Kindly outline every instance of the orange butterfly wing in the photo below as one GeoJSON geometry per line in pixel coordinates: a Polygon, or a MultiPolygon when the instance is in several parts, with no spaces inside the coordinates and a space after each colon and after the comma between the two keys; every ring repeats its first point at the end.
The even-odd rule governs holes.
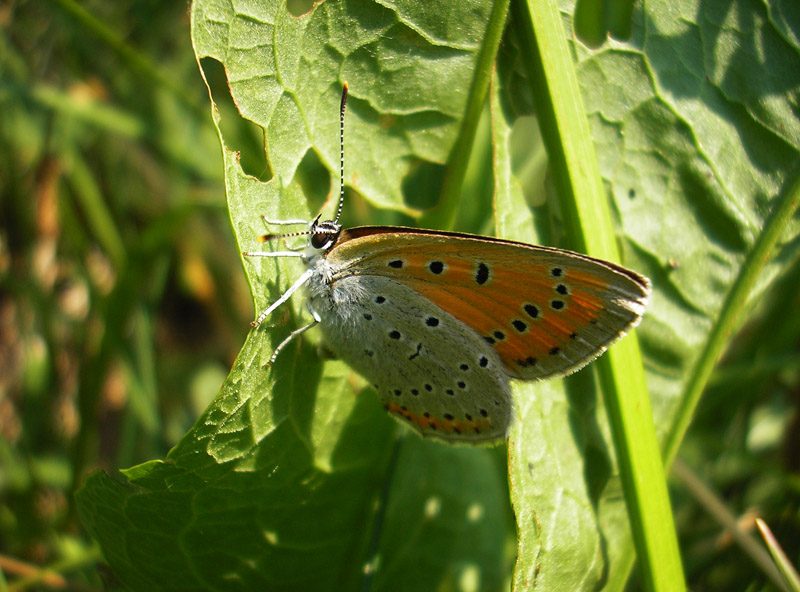
{"type": "Polygon", "coordinates": [[[375,275],[389,277],[409,287],[478,333],[495,348],[510,376],[525,379],[547,378],[573,372],[597,357],[613,342],[639,322],[649,296],[649,282],[643,277],[624,268],[569,251],[471,235],[395,227],[360,227],[344,231],[327,260],[343,266],[336,275],[375,275]]]}

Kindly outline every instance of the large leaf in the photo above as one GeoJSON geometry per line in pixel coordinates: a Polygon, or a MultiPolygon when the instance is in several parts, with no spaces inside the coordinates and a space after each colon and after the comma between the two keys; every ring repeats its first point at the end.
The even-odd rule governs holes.
{"type": "MultiPolygon", "coordinates": [[[[322,362],[316,348],[299,339],[283,351],[273,369],[265,366],[272,349],[294,325],[298,309],[281,308],[266,326],[251,333],[217,399],[166,460],[133,467],[117,479],[100,472],[89,479],[78,498],[82,516],[123,583],[134,589],[403,589],[453,588],[467,581],[486,589],[501,589],[510,559],[506,542],[512,530],[501,456],[489,449],[456,449],[404,436],[397,440],[397,425],[381,410],[374,392],[339,362],[322,362]]],[[[223,147],[229,212],[237,242],[243,248],[257,248],[256,237],[265,230],[258,214],[284,219],[310,216],[294,174],[309,150],[333,168],[338,162],[338,101],[343,78],[354,80],[348,115],[348,181],[375,202],[406,211],[399,188],[415,159],[442,163],[454,138],[465,97],[466,86],[482,32],[484,7],[455,2],[449,6],[452,22],[445,25],[422,6],[388,8],[366,3],[325,3],[304,16],[292,17],[283,5],[238,3],[235,11],[225,2],[197,2],[193,7],[193,37],[198,58],[222,62],[239,113],[265,129],[272,179],[265,184],[245,174],[224,132],[238,127],[215,113],[223,147]]],[[[294,280],[298,267],[256,258],[245,263],[257,309],[276,299],[294,280]]]]}
{"type": "MultiPolygon", "coordinates": [[[[139,465],[116,477],[95,473],[79,494],[81,516],[123,583],[134,589],[501,589],[508,577],[510,524],[503,462],[491,449],[454,448],[409,437],[384,415],[370,389],[342,363],[326,360],[308,339],[297,340],[282,352],[273,370],[264,366],[274,346],[301,322],[302,308],[286,306],[248,338],[217,400],[166,460],[139,465]]],[[[658,434],[669,435],[693,366],[735,280],[798,156],[800,124],[791,114],[798,95],[798,8],[789,1],[769,8],[747,0],[732,2],[651,2],[635,14],[633,38],[592,51],[575,42],[580,77],[604,176],[617,214],[625,263],[652,277],[656,293],[641,332],[658,434]]],[[[309,217],[301,185],[316,158],[334,172],[338,161],[338,96],[344,79],[352,86],[347,125],[347,184],[375,206],[411,213],[415,202],[402,192],[411,174],[443,164],[456,136],[488,10],[487,2],[322,2],[302,15],[291,15],[282,2],[198,0],[192,8],[192,33],[198,59],[222,63],[239,114],[265,130],[270,181],[263,183],[244,173],[228,136],[221,131],[230,218],[239,247],[249,250],[263,229],[258,214],[280,218],[309,217]]],[[[613,451],[597,388],[585,371],[575,382],[516,387],[517,415],[509,464],[518,528],[517,586],[578,590],[621,586],[633,558],[613,451]]],[[[530,106],[517,70],[511,68],[492,95],[496,224],[500,233],[530,240],[537,235],[520,196],[532,192],[516,180],[509,140],[515,128],[530,124],[530,106]]],[[[244,262],[257,310],[278,297],[299,273],[299,266],[263,260],[244,262]]],[[[559,237],[557,204],[554,200],[532,207],[539,238],[559,237]]],[[[769,287],[784,260],[797,255],[797,240],[786,244],[781,260],[766,267],[755,297],[769,287]]]]}

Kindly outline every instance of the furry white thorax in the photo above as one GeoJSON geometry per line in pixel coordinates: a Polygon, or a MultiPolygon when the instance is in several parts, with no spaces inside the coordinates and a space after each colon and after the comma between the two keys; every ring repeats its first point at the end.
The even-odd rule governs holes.
{"type": "Polygon", "coordinates": [[[333,324],[342,326],[353,325],[352,317],[358,314],[358,308],[351,306],[357,301],[365,296],[366,290],[359,276],[353,275],[341,275],[342,267],[333,264],[327,260],[326,255],[332,247],[328,244],[319,249],[315,248],[309,243],[304,252],[303,260],[306,266],[312,273],[305,285],[305,289],[308,299],[309,308],[323,319],[323,324],[333,324]]]}

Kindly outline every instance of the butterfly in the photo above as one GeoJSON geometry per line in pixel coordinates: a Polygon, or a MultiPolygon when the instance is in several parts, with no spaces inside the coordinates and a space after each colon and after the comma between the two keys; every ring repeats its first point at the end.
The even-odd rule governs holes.
{"type": "Polygon", "coordinates": [[[252,324],[255,328],[299,289],[304,288],[312,321],[292,332],[275,350],[270,361],[295,337],[319,324],[326,346],[372,383],[385,409],[423,435],[450,442],[482,443],[504,439],[513,417],[510,379],[533,380],[567,375],[588,364],[639,322],[649,300],[650,284],[646,278],[624,267],[566,250],[462,233],[389,226],[367,226],[345,229],[340,222],[344,194],[343,151],[344,118],[347,90],[345,83],[340,106],[340,193],[338,211],[333,219],[275,221],[264,218],[268,224],[308,224],[307,231],[263,235],[263,242],[307,235],[307,243],[297,250],[244,252],[249,257],[300,257],[306,269],[283,295],[262,312],[252,324]]]}

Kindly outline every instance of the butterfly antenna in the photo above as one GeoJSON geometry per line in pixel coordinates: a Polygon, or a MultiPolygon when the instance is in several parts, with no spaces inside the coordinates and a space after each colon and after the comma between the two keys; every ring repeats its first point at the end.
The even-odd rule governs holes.
{"type": "Polygon", "coordinates": [[[344,202],[345,187],[344,186],[344,131],[346,103],[348,92],[348,83],[344,81],[343,85],[340,106],[340,126],[339,133],[340,154],[339,171],[339,187],[340,191],[338,207],[334,222],[338,223],[341,216],[344,202]]]}
{"type": "Polygon", "coordinates": [[[257,238],[258,242],[265,243],[270,241],[283,239],[301,236],[306,236],[310,234],[310,230],[301,231],[286,233],[267,233],[262,235],[257,238]]]}

